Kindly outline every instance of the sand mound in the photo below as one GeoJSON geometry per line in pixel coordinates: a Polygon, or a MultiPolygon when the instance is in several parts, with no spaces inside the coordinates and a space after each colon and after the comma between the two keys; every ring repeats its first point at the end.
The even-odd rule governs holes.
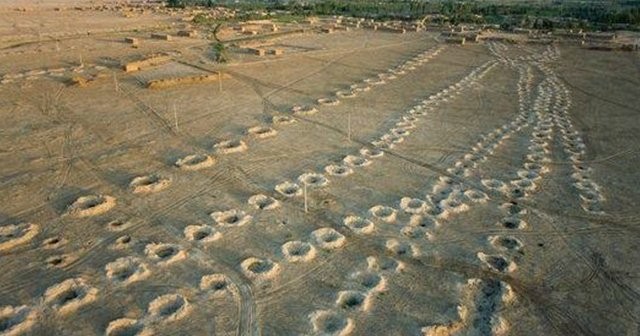
{"type": "Polygon", "coordinates": [[[476,189],[470,189],[463,192],[466,199],[472,202],[477,203],[482,203],[486,202],[489,198],[488,199],[488,195],[481,191],[476,189]]]}
{"type": "Polygon", "coordinates": [[[413,115],[405,115],[407,116],[403,116],[402,119],[403,121],[411,123],[417,122],[420,119],[413,115]]]}
{"type": "Polygon", "coordinates": [[[477,257],[488,267],[492,270],[502,273],[508,272],[512,272],[516,270],[517,266],[514,262],[508,261],[505,257],[498,255],[488,255],[482,252],[478,252],[477,257]]]}
{"type": "Polygon", "coordinates": [[[335,176],[341,176],[339,177],[347,176],[353,173],[353,169],[350,167],[345,165],[335,164],[330,164],[325,167],[325,172],[330,175],[335,176]]]}
{"type": "Polygon", "coordinates": [[[370,295],[366,293],[358,291],[352,290],[339,291],[336,303],[336,307],[348,310],[352,310],[357,309],[366,311],[370,309],[371,304],[370,295]]]}
{"type": "Polygon", "coordinates": [[[279,201],[272,197],[262,194],[258,194],[251,196],[248,200],[248,204],[259,210],[273,210],[279,208],[281,205],[279,201]]]}
{"type": "Polygon", "coordinates": [[[61,314],[68,314],[73,312],[83,306],[96,300],[98,289],[97,289],[86,284],[85,280],[81,278],[72,278],[48,288],[44,294],[43,299],[44,304],[61,314]]]}
{"type": "Polygon", "coordinates": [[[67,214],[79,218],[99,215],[105,213],[113,208],[116,204],[116,200],[114,197],[103,195],[93,195],[89,196],[84,196],[80,197],[73,203],[68,207],[67,214]]]}
{"type": "Polygon", "coordinates": [[[521,189],[526,192],[528,191],[532,191],[536,190],[537,186],[534,180],[523,178],[519,179],[518,179],[510,181],[510,184],[515,187],[521,189]]]}
{"type": "Polygon", "coordinates": [[[0,227],[0,251],[4,251],[9,250],[15,247],[29,242],[38,234],[40,229],[39,225],[35,224],[27,223],[21,223],[19,224],[7,225],[0,227]]]}
{"type": "Polygon", "coordinates": [[[354,84],[350,86],[350,89],[354,92],[366,92],[371,90],[371,88],[369,85],[363,84],[354,84]]]}
{"type": "MultiPolygon", "coordinates": [[[[412,122],[402,120],[404,121],[400,121],[395,124],[395,129],[399,130],[403,130],[407,132],[409,131],[407,130],[415,129],[416,127],[416,125],[412,122]]],[[[398,135],[401,133],[396,133],[394,134],[398,135]]],[[[408,133],[405,133],[405,135],[408,135],[408,133]]]]}
{"type": "Polygon", "coordinates": [[[290,116],[277,115],[272,117],[272,123],[278,125],[284,125],[291,124],[297,121],[296,120],[296,119],[290,116]]]}
{"type": "Polygon", "coordinates": [[[367,267],[369,271],[384,272],[401,272],[404,268],[404,264],[396,260],[391,258],[381,257],[376,257],[371,256],[367,257],[367,267]]]}
{"type": "Polygon", "coordinates": [[[210,167],[215,164],[215,160],[211,156],[203,154],[192,154],[180,159],[176,161],[175,166],[181,169],[194,171],[210,167]]]}
{"type": "Polygon", "coordinates": [[[369,78],[363,80],[363,83],[371,85],[381,85],[386,83],[386,81],[382,79],[378,78],[369,78]]]}
{"type": "Polygon", "coordinates": [[[122,231],[132,226],[133,222],[123,219],[118,219],[116,220],[110,221],[107,225],[107,229],[115,232],[122,231]]]}
{"type": "Polygon", "coordinates": [[[117,250],[122,249],[124,249],[132,246],[133,244],[133,239],[128,235],[125,235],[118,237],[114,243],[111,247],[112,248],[117,250]]]}
{"type": "Polygon", "coordinates": [[[153,332],[149,330],[145,329],[144,325],[139,321],[134,319],[124,318],[120,318],[110,322],[105,332],[106,336],[128,336],[132,335],[139,336],[152,336],[153,332]]]}
{"type": "Polygon", "coordinates": [[[523,215],[527,214],[527,209],[520,206],[517,202],[513,201],[505,203],[504,203],[500,205],[500,209],[505,213],[510,216],[514,216],[523,215]]]}
{"type": "Polygon", "coordinates": [[[419,255],[417,248],[411,244],[406,242],[402,242],[396,239],[389,239],[385,244],[387,250],[396,255],[401,256],[405,256],[414,257],[419,255]]]}
{"type": "Polygon", "coordinates": [[[389,130],[389,132],[390,134],[398,138],[405,137],[409,135],[410,135],[410,131],[404,128],[393,128],[389,130]]]}
{"type": "Polygon", "coordinates": [[[347,155],[343,160],[344,163],[349,166],[355,168],[363,167],[367,166],[371,164],[371,161],[361,156],[351,155],[347,155]]]}
{"type": "Polygon", "coordinates": [[[461,213],[466,211],[470,208],[464,201],[464,194],[457,190],[450,193],[447,198],[443,199],[438,203],[438,207],[442,210],[440,217],[445,218],[453,214],[461,213]]]}
{"type": "Polygon", "coordinates": [[[489,243],[497,249],[499,250],[512,251],[518,251],[523,247],[523,243],[515,237],[503,236],[489,236],[488,239],[489,243]]]}
{"type": "Polygon", "coordinates": [[[215,296],[222,296],[226,294],[235,294],[236,292],[233,284],[229,278],[225,275],[220,273],[215,273],[202,276],[200,281],[199,288],[204,291],[208,291],[211,294],[215,296]]]}
{"type": "Polygon", "coordinates": [[[412,215],[410,218],[409,222],[409,226],[413,226],[420,227],[427,229],[433,229],[439,227],[440,225],[436,217],[429,215],[412,215]]]}
{"type": "Polygon", "coordinates": [[[333,98],[321,98],[317,100],[317,102],[318,104],[326,106],[335,106],[339,104],[341,102],[337,99],[333,98]]]}
{"type": "Polygon", "coordinates": [[[385,134],[380,137],[380,141],[382,141],[393,145],[402,143],[404,140],[404,135],[399,135],[402,134],[402,131],[399,131],[395,133],[389,133],[385,134]]]}
{"type": "Polygon", "coordinates": [[[374,217],[388,223],[392,223],[396,221],[397,214],[397,210],[391,207],[386,206],[382,205],[377,205],[369,208],[369,213],[374,217]]]}
{"type": "Polygon", "coordinates": [[[413,239],[426,238],[430,240],[431,238],[431,233],[427,231],[424,227],[407,225],[403,227],[400,231],[404,236],[413,239]]]}
{"type": "Polygon", "coordinates": [[[179,245],[163,243],[152,243],[145,246],[145,253],[148,257],[159,265],[164,266],[169,265],[178,261],[184,260],[187,256],[187,254],[179,245]]]}
{"type": "Polygon", "coordinates": [[[315,258],[317,252],[314,246],[306,242],[298,241],[290,241],[283,244],[281,249],[284,256],[287,261],[292,262],[306,262],[311,260],[315,258]]]}
{"type": "Polygon", "coordinates": [[[13,336],[22,335],[28,332],[35,323],[37,316],[37,312],[31,308],[23,305],[15,307],[9,306],[0,307],[0,334],[4,336],[13,336]]]}
{"type": "Polygon", "coordinates": [[[248,223],[252,220],[252,216],[245,213],[244,211],[235,209],[230,209],[232,210],[214,212],[210,214],[211,218],[220,226],[229,226],[231,227],[244,225],[248,223]]]}
{"type": "Polygon", "coordinates": [[[509,229],[517,229],[519,230],[524,229],[527,227],[527,223],[523,220],[515,216],[509,216],[511,217],[506,217],[502,219],[501,218],[500,225],[503,227],[509,229]]]}
{"type": "Polygon", "coordinates": [[[340,233],[334,229],[326,227],[318,229],[312,232],[311,235],[317,246],[323,249],[336,249],[342,247],[346,242],[346,238],[340,233]]]}
{"type": "Polygon", "coordinates": [[[214,145],[214,150],[221,154],[227,154],[243,152],[247,150],[248,146],[241,140],[226,140],[218,143],[214,145]]]}
{"type": "Polygon", "coordinates": [[[254,257],[250,257],[241,262],[241,266],[243,273],[248,277],[252,279],[258,280],[262,280],[271,279],[278,275],[280,271],[280,266],[276,263],[268,259],[263,259],[254,257]]]}
{"type": "Polygon", "coordinates": [[[387,290],[387,281],[385,277],[381,275],[376,272],[366,271],[361,272],[357,272],[352,275],[353,280],[360,286],[364,288],[367,292],[381,292],[387,290]]]}
{"type": "Polygon", "coordinates": [[[367,219],[357,216],[348,216],[344,218],[343,222],[345,226],[346,226],[356,233],[361,234],[370,234],[374,232],[375,226],[373,222],[367,219]]]}
{"type": "Polygon", "coordinates": [[[125,285],[145,279],[150,276],[151,273],[146,264],[137,258],[135,257],[122,257],[106,265],[105,269],[107,277],[111,281],[125,285]]]}
{"type": "Polygon", "coordinates": [[[45,239],[41,244],[42,248],[47,249],[57,249],[63,246],[67,243],[66,239],[56,236],[45,239]]]}
{"type": "Polygon", "coordinates": [[[276,185],[275,189],[276,191],[284,196],[289,197],[300,196],[304,193],[302,189],[298,184],[291,182],[286,181],[277,185],[276,185]]]}
{"type": "Polygon", "coordinates": [[[131,190],[134,194],[138,194],[151,193],[158,192],[167,188],[171,184],[171,180],[167,178],[160,177],[159,175],[154,174],[148,175],[136,177],[130,182],[129,186],[131,190]]]}
{"type": "Polygon", "coordinates": [[[307,185],[309,187],[321,187],[326,186],[329,182],[329,181],[324,175],[316,173],[307,173],[300,175],[298,178],[298,182],[303,185],[307,185]]]}
{"type": "Polygon", "coordinates": [[[395,146],[395,144],[384,140],[373,140],[375,141],[371,141],[370,144],[377,149],[381,149],[379,150],[386,149],[393,149],[395,146]]]}
{"type": "Polygon", "coordinates": [[[167,294],[158,297],[149,303],[148,310],[148,317],[151,321],[172,322],[183,318],[187,315],[191,308],[187,300],[181,294],[167,294]]]}
{"type": "Polygon", "coordinates": [[[403,197],[400,201],[400,207],[404,212],[412,214],[418,214],[425,213],[431,207],[425,201],[415,198],[407,197],[403,197]]]}
{"type": "Polygon", "coordinates": [[[371,149],[367,148],[363,148],[359,151],[362,156],[368,158],[378,158],[383,156],[385,152],[380,149],[376,148],[371,149]]]}
{"type": "Polygon", "coordinates": [[[312,115],[318,112],[318,109],[312,106],[306,106],[296,105],[291,108],[291,112],[296,115],[300,115],[305,116],[312,115]]]}
{"type": "Polygon", "coordinates": [[[78,255],[76,254],[71,253],[67,254],[62,254],[51,256],[46,259],[46,264],[48,267],[57,268],[62,268],[67,266],[78,259],[78,255]]]}
{"type": "Polygon", "coordinates": [[[309,316],[315,334],[325,336],[344,336],[350,334],[354,328],[354,324],[352,320],[341,314],[333,311],[324,310],[322,311],[316,311],[309,316]]]}
{"type": "Polygon", "coordinates": [[[335,93],[336,96],[340,98],[352,98],[356,97],[356,92],[353,90],[340,90],[335,93]]]}
{"type": "Polygon", "coordinates": [[[247,130],[247,134],[248,134],[256,138],[262,139],[276,136],[278,132],[274,129],[270,127],[266,126],[255,126],[253,127],[252,127],[247,130]]]}
{"type": "Polygon", "coordinates": [[[205,243],[216,241],[222,237],[222,233],[217,231],[216,229],[208,225],[190,225],[184,228],[184,232],[185,238],[190,241],[205,243]]]}

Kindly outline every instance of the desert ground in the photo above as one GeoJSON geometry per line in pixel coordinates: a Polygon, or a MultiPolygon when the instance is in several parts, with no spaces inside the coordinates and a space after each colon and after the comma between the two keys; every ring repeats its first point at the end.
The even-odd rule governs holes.
{"type": "Polygon", "coordinates": [[[210,41],[200,38],[149,39],[150,32],[176,33],[176,16],[148,13],[128,19],[110,12],[37,9],[22,11],[0,7],[0,226],[0,335],[638,335],[640,331],[640,224],[638,208],[640,201],[640,58],[637,52],[592,51],[569,45],[537,45],[494,43],[443,44],[430,32],[397,33],[359,29],[324,34],[311,31],[261,41],[285,54],[258,56],[231,49],[232,61],[221,65],[211,59],[210,41]],[[222,80],[150,89],[145,84],[154,80],[220,73],[222,80]],[[133,72],[123,72],[122,63],[163,51],[171,60],[133,72]],[[128,35],[141,39],[138,49],[122,41],[128,35]],[[78,75],[88,81],[80,86],[68,82],[78,75]]]}

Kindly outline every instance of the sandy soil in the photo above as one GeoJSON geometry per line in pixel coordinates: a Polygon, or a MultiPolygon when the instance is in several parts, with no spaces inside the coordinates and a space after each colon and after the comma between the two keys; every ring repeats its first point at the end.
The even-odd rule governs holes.
{"type": "MultiPolygon", "coordinates": [[[[146,31],[136,33],[143,41],[137,50],[120,41],[129,32],[105,31],[99,35],[78,34],[58,41],[23,36],[8,23],[1,26],[0,83],[0,335],[19,335],[636,335],[640,310],[638,204],[640,200],[638,96],[640,62],[637,53],[588,51],[572,47],[486,44],[442,45],[429,33],[398,34],[360,30],[330,34],[304,33],[263,42],[288,47],[284,56],[231,55],[236,61],[221,67],[210,60],[207,40],[180,37],[170,42],[150,40],[146,31]],[[220,70],[232,77],[220,82],[150,90],[144,86],[149,80],[203,74],[220,70]],[[120,62],[166,51],[173,61],[130,74],[120,71],[120,62]],[[66,81],[75,74],[95,79],[86,87],[69,86],[66,81]]],[[[110,12],[61,13],[84,16],[73,29],[83,31],[96,29],[84,15],[96,15],[97,25],[117,20],[110,12]]],[[[50,34],[67,32],[52,11],[11,14],[41,16],[50,34]]],[[[151,13],[147,18],[130,22],[129,30],[170,23],[174,20],[151,13]]]]}

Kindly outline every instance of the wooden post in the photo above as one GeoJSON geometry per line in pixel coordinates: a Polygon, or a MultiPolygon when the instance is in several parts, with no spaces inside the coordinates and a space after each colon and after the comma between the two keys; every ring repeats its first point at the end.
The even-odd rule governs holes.
{"type": "Polygon", "coordinates": [[[307,182],[303,183],[304,187],[304,209],[305,213],[308,213],[308,205],[307,188],[307,182]]]}
{"type": "Polygon", "coordinates": [[[113,72],[114,86],[116,92],[120,91],[119,90],[119,86],[116,74],[117,73],[113,72]]]}
{"type": "Polygon", "coordinates": [[[348,125],[348,141],[351,142],[351,113],[352,112],[348,111],[348,121],[347,119],[348,125]]]}
{"type": "Polygon", "coordinates": [[[176,132],[179,132],[179,129],[178,120],[176,107],[174,102],[173,106],[174,118],[175,122],[176,132]]]}

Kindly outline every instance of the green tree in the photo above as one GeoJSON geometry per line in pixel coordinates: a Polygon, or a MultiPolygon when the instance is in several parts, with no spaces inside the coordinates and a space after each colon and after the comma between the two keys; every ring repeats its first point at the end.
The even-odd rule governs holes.
{"type": "Polygon", "coordinates": [[[167,3],[168,6],[171,7],[175,7],[173,8],[180,7],[184,7],[184,4],[182,0],[168,0],[167,3]]]}

